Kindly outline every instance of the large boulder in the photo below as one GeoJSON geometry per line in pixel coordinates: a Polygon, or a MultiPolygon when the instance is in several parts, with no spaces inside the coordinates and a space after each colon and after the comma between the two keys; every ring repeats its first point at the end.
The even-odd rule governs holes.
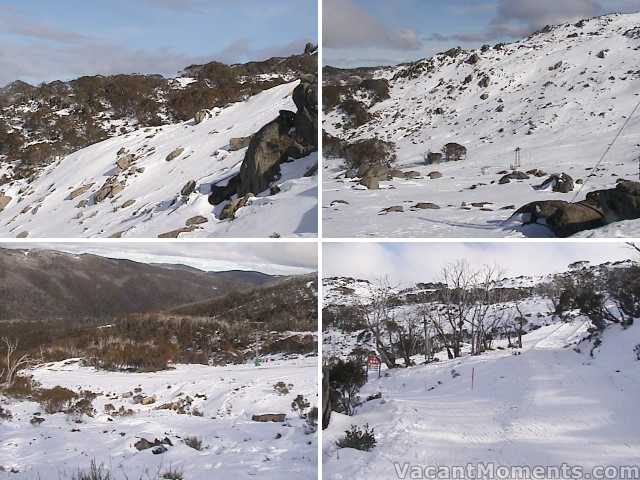
{"type": "Polygon", "coordinates": [[[289,134],[295,124],[296,113],[283,110],[277,118],[260,129],[252,138],[240,170],[240,184],[237,194],[242,195],[249,193],[258,194],[268,189],[271,182],[278,178],[280,174],[280,164],[291,158],[303,158],[313,151],[313,147],[309,148],[302,145],[289,134]]]}
{"type": "Polygon", "coordinates": [[[614,189],[601,190],[588,193],[586,197],[587,201],[594,204],[597,204],[604,213],[606,222],[636,219],[640,218],[640,182],[625,180],[619,180],[614,189]]]}
{"type": "Polygon", "coordinates": [[[95,203],[99,203],[108,198],[112,198],[123,190],[124,190],[124,184],[118,180],[117,176],[112,176],[107,179],[103,185],[94,196],[95,203]]]}
{"type": "Polygon", "coordinates": [[[601,226],[605,223],[605,214],[597,205],[588,201],[573,203],[557,200],[542,201],[533,202],[522,207],[515,212],[514,216],[520,215],[523,224],[538,224],[546,226],[558,237],[568,237],[583,230],[595,228],[601,226]]]}

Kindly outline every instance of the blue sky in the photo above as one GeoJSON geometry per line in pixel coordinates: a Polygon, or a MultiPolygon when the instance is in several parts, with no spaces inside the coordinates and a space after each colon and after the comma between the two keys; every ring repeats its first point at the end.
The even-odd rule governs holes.
{"type": "Polygon", "coordinates": [[[0,0],[0,59],[3,68],[0,74],[0,86],[17,78],[33,83],[58,79],[69,79],[83,74],[144,72],[171,75],[191,63],[219,60],[227,62],[241,62],[301,52],[307,41],[317,42],[317,0],[80,0],[0,0]]]}
{"type": "Polygon", "coordinates": [[[323,21],[324,64],[343,67],[395,64],[426,57],[455,46],[471,48],[487,43],[491,44],[519,39],[548,24],[555,24],[608,13],[640,11],[640,0],[324,0],[323,21]]]}
{"type": "Polygon", "coordinates": [[[375,281],[386,276],[393,282],[406,286],[421,282],[438,281],[443,267],[447,264],[463,259],[467,261],[476,269],[484,265],[496,266],[508,276],[549,274],[566,271],[569,264],[577,261],[586,260],[594,264],[633,258],[637,260],[638,254],[624,243],[548,242],[505,242],[493,243],[473,242],[383,243],[327,243],[323,245],[323,273],[324,277],[339,276],[348,276],[375,281]]]}

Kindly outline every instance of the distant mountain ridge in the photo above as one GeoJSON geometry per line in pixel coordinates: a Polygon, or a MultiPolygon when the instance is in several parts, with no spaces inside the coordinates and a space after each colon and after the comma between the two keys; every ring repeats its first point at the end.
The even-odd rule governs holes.
{"type": "Polygon", "coordinates": [[[204,272],[190,267],[167,265],[148,264],[87,254],[78,255],[49,250],[0,249],[0,321],[13,320],[53,320],[70,321],[108,319],[115,316],[148,311],[165,310],[189,303],[207,300],[234,292],[239,292],[275,281],[279,278],[257,272],[228,271],[224,272],[204,272]]]}

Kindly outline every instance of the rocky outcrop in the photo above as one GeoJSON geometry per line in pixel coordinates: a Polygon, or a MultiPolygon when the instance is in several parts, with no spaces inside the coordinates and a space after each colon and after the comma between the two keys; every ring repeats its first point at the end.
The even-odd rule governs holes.
{"type": "Polygon", "coordinates": [[[501,177],[498,183],[501,184],[506,184],[511,182],[511,180],[525,180],[530,178],[526,173],[519,171],[514,171],[501,177]]]}
{"type": "Polygon", "coordinates": [[[557,237],[567,237],[584,230],[596,228],[616,221],[636,219],[640,218],[640,182],[625,180],[620,180],[615,188],[596,191],[588,193],[584,201],[573,203],[556,200],[534,202],[526,205],[517,210],[514,215],[519,215],[523,224],[541,224],[547,226],[557,237]]]}
{"type": "Polygon", "coordinates": [[[195,114],[194,118],[194,122],[196,125],[200,124],[210,117],[210,115],[209,111],[205,109],[206,110],[200,110],[195,114]]]}
{"type": "Polygon", "coordinates": [[[467,155],[467,151],[466,147],[456,143],[448,143],[443,147],[443,151],[446,161],[458,161],[465,160],[467,155]]]}
{"type": "Polygon", "coordinates": [[[234,150],[248,142],[248,148],[241,166],[239,175],[228,180],[225,186],[212,185],[209,199],[210,204],[217,205],[237,194],[239,198],[222,211],[226,218],[233,218],[236,209],[237,202],[242,202],[249,194],[254,195],[270,189],[272,183],[280,177],[280,165],[292,159],[302,158],[317,150],[317,77],[304,76],[293,92],[293,100],[297,108],[297,112],[282,110],[277,118],[264,126],[253,136],[230,140],[230,150],[234,150]]]}
{"type": "Polygon", "coordinates": [[[183,186],[180,193],[182,197],[187,197],[193,193],[196,189],[196,181],[194,180],[190,180],[183,186]]]}
{"type": "Polygon", "coordinates": [[[253,198],[253,194],[249,193],[237,198],[232,200],[225,206],[220,215],[220,219],[223,220],[227,219],[231,220],[235,219],[236,213],[240,208],[242,208],[248,204],[251,198],[253,198]]]}
{"type": "Polygon", "coordinates": [[[567,193],[573,191],[574,187],[574,182],[572,178],[568,175],[564,173],[559,174],[553,174],[548,177],[543,183],[535,188],[538,190],[545,190],[551,188],[553,192],[562,193],[567,193]]]}

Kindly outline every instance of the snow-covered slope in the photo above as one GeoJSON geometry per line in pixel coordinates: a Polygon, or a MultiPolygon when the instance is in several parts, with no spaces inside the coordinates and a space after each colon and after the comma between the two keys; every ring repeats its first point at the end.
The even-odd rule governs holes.
{"type": "MultiPolygon", "coordinates": [[[[492,464],[496,466],[560,466],[564,463],[581,468],[586,472],[599,465],[617,466],[636,465],[640,454],[640,443],[637,433],[640,426],[640,417],[635,413],[640,392],[640,368],[632,350],[640,335],[640,324],[625,331],[616,326],[605,332],[602,346],[593,359],[572,349],[584,334],[587,321],[579,319],[568,323],[544,327],[524,337],[524,349],[520,355],[513,355],[509,350],[497,351],[478,357],[467,357],[391,372],[379,379],[374,376],[361,392],[363,398],[381,392],[382,398],[364,403],[353,418],[333,413],[329,429],[325,431],[323,461],[325,477],[332,480],[378,478],[399,478],[395,465],[402,469],[404,465],[424,470],[428,466],[442,466],[492,464]],[[377,445],[372,452],[335,448],[335,442],[351,424],[363,425],[367,423],[374,428],[377,445]],[[473,388],[471,382],[472,371],[475,376],[473,388]]],[[[403,478],[434,478],[407,475],[403,478]]],[[[550,471],[545,478],[570,478],[554,477],[550,471]]]]}
{"type": "MultiPolygon", "coordinates": [[[[417,172],[419,177],[382,182],[379,190],[367,190],[358,184],[358,179],[345,178],[342,159],[325,159],[323,209],[326,236],[498,237],[549,236],[547,229],[528,229],[505,222],[516,208],[532,201],[552,199],[583,200],[589,191],[614,187],[617,178],[637,179],[640,150],[640,111],[632,118],[602,164],[594,170],[596,164],[640,100],[640,14],[606,16],[549,28],[516,43],[471,51],[454,50],[413,64],[377,70],[372,76],[390,81],[390,98],[376,103],[360,89],[354,97],[364,103],[373,119],[356,129],[350,128],[339,106],[326,114],[323,126],[329,134],[351,141],[374,137],[396,143],[397,167],[417,172]],[[498,185],[498,180],[513,167],[523,172],[539,168],[547,174],[564,173],[585,183],[567,194],[535,189],[548,175],[498,185]],[[467,160],[426,166],[427,152],[438,152],[450,141],[467,147],[467,160]],[[435,202],[441,209],[411,208],[419,202],[435,202]],[[381,214],[382,208],[400,206],[405,211],[381,214]],[[521,165],[515,165],[515,148],[521,148],[521,165]],[[430,180],[429,172],[440,171],[442,178],[430,180]]],[[[633,236],[640,231],[640,221],[626,221],[583,233],[579,236],[633,236]]]]}
{"type": "Polygon", "coordinates": [[[76,360],[44,365],[32,371],[34,378],[48,388],[60,385],[75,391],[90,390],[98,395],[92,403],[97,412],[93,419],[84,415],[81,423],[75,423],[73,416],[62,413],[47,415],[37,403],[0,399],[0,405],[12,413],[13,419],[0,421],[0,473],[14,471],[9,477],[16,480],[47,479],[70,479],[79,469],[86,471],[92,460],[112,472],[112,479],[169,478],[159,476],[171,470],[183,473],[183,478],[191,480],[208,480],[212,478],[259,479],[303,478],[316,479],[317,446],[315,434],[305,433],[305,422],[291,408],[292,400],[301,393],[313,406],[317,405],[317,357],[301,358],[296,360],[268,362],[259,367],[244,365],[224,367],[212,367],[200,365],[177,365],[174,370],[151,373],[123,373],[99,371],[80,366],[76,360]],[[154,455],[150,449],[139,451],[133,445],[142,438],[152,441],[168,437],[172,444],[165,453],[154,455]],[[287,413],[287,421],[279,423],[259,423],[251,420],[252,414],[287,413]],[[199,451],[184,444],[185,437],[200,437],[204,447],[199,451]],[[150,405],[134,404],[130,393],[156,398],[150,405]],[[179,401],[187,405],[183,414],[160,406],[179,401]],[[283,379],[290,385],[288,393],[281,395],[273,387],[283,379]],[[133,412],[125,416],[104,412],[110,403],[116,412],[122,407],[133,412]],[[37,411],[45,421],[36,426],[29,423],[37,411]]]}
{"type": "Polygon", "coordinates": [[[154,237],[187,228],[180,237],[231,236],[237,237],[270,236],[313,236],[317,230],[317,176],[303,176],[317,161],[316,154],[284,165],[277,195],[259,195],[237,213],[234,221],[218,219],[223,205],[213,208],[206,199],[212,183],[221,182],[239,171],[246,149],[229,152],[229,142],[233,138],[250,136],[277,116],[281,109],[295,110],[291,95],[298,81],[274,87],[248,99],[221,109],[212,109],[210,117],[198,124],[193,120],[171,125],[142,129],[95,144],[67,156],[44,168],[33,181],[19,180],[3,186],[1,192],[12,199],[0,214],[0,235],[12,237],[154,237]],[[114,174],[125,187],[112,197],[95,204],[94,196],[114,174]],[[136,155],[136,161],[119,174],[116,164],[118,151],[136,155]],[[189,181],[196,181],[195,192],[187,196],[181,195],[181,190],[189,181]],[[167,156],[180,148],[185,149],[174,160],[166,161],[167,156]],[[85,192],[77,194],[79,188],[85,192]]]}

